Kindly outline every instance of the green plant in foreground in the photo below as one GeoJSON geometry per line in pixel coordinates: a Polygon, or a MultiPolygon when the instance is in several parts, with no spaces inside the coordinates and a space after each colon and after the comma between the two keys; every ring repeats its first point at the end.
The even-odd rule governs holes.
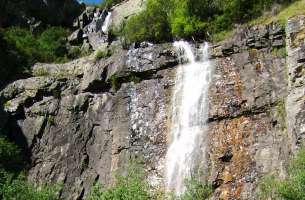
{"type": "Polygon", "coordinates": [[[20,154],[21,154],[20,150],[16,145],[11,142],[5,137],[1,135],[1,132],[0,135],[0,169],[4,169],[13,170],[17,168],[18,168],[19,165],[21,165],[22,159],[20,154]]]}
{"type": "Polygon", "coordinates": [[[131,163],[128,169],[126,176],[115,174],[115,185],[106,190],[102,191],[101,185],[97,184],[94,186],[87,198],[87,200],[147,200],[152,199],[150,192],[150,188],[149,184],[145,180],[145,174],[143,168],[139,164],[135,163],[131,163]]]}
{"type": "Polygon", "coordinates": [[[278,179],[274,176],[268,176],[264,177],[259,184],[259,188],[258,197],[260,199],[270,199],[275,200],[279,199],[290,200],[305,200],[305,149],[300,149],[291,162],[288,170],[288,174],[286,178],[282,180],[278,179]]]}
{"type": "Polygon", "coordinates": [[[60,189],[60,185],[51,187],[45,185],[38,187],[37,187],[33,184],[27,181],[25,176],[24,175],[20,175],[15,178],[12,174],[8,174],[2,171],[2,173],[0,172],[1,176],[3,176],[4,181],[1,182],[0,189],[0,196],[4,200],[58,200],[58,192],[60,189]]]}
{"type": "Polygon", "coordinates": [[[186,190],[184,194],[178,199],[181,200],[204,200],[209,198],[213,192],[212,186],[209,184],[205,182],[198,179],[198,177],[194,177],[194,176],[189,179],[186,179],[185,183],[186,185],[186,190]]]}
{"type": "Polygon", "coordinates": [[[169,193],[168,194],[163,191],[153,189],[150,185],[145,178],[145,173],[142,165],[136,162],[131,162],[128,168],[126,176],[115,173],[115,184],[108,189],[103,189],[99,183],[94,185],[86,200],[162,200],[166,199],[171,200],[203,200],[208,199],[211,195],[213,191],[211,185],[207,184],[207,183],[200,180],[194,176],[186,180],[186,190],[184,194],[179,197],[175,197],[173,194],[169,193]]]}
{"type": "Polygon", "coordinates": [[[21,152],[19,148],[0,133],[0,195],[0,199],[7,200],[58,200],[58,192],[60,189],[60,185],[52,186],[52,187],[45,185],[38,187],[26,180],[25,174],[19,171],[24,169],[24,162],[22,159],[21,152]]]}

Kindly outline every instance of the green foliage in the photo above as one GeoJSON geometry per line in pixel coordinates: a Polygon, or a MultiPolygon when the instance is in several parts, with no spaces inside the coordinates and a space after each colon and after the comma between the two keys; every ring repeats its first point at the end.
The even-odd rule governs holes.
{"type": "Polygon", "coordinates": [[[285,47],[280,47],[282,48],[273,48],[272,51],[272,55],[280,57],[286,57],[287,56],[287,52],[285,47]]]}
{"type": "Polygon", "coordinates": [[[47,29],[38,36],[37,40],[39,44],[40,49],[42,53],[42,60],[45,62],[49,62],[58,61],[62,60],[67,53],[66,44],[66,37],[68,33],[66,29],[59,27],[51,27],[47,29]]]}
{"type": "Polygon", "coordinates": [[[119,79],[116,74],[115,74],[111,76],[109,80],[112,88],[116,91],[118,90],[120,86],[119,79]]]}
{"type": "Polygon", "coordinates": [[[156,41],[160,42],[168,40],[171,38],[170,31],[171,33],[170,27],[168,21],[168,13],[170,6],[170,1],[158,0],[148,0],[146,10],[137,15],[130,18],[124,26],[123,31],[123,35],[125,38],[127,43],[131,43],[145,40],[152,41],[156,41]]]}
{"type": "Polygon", "coordinates": [[[258,193],[257,194],[257,198],[260,200],[264,200],[268,199],[273,200],[279,199],[279,196],[276,188],[278,187],[278,182],[275,176],[273,175],[269,175],[264,177],[260,180],[260,181],[258,185],[259,189],[258,193]]]}
{"type": "Polygon", "coordinates": [[[104,191],[102,191],[101,186],[98,184],[95,185],[86,200],[147,200],[152,199],[150,192],[149,184],[145,180],[145,174],[143,168],[139,164],[135,163],[131,163],[128,169],[127,175],[123,176],[116,174],[115,176],[116,180],[115,181],[115,185],[104,191]]]}
{"type": "Polygon", "coordinates": [[[17,27],[12,27],[0,30],[0,86],[5,83],[13,79],[29,75],[30,68],[34,63],[39,62],[63,62],[67,61],[66,41],[65,38],[67,35],[67,31],[60,27],[52,27],[48,28],[40,34],[36,35],[32,34],[29,30],[23,28],[17,27]]]}
{"type": "Polygon", "coordinates": [[[301,149],[296,155],[292,161],[289,167],[288,171],[288,175],[285,179],[281,180],[275,178],[274,176],[264,177],[259,185],[259,191],[258,195],[259,199],[274,199],[297,200],[305,200],[305,192],[304,194],[305,188],[305,149],[301,149]]]}
{"type": "Polygon", "coordinates": [[[145,179],[145,173],[142,166],[137,162],[133,162],[129,165],[126,176],[115,174],[115,185],[104,191],[100,184],[95,184],[87,198],[87,200],[162,200],[166,199],[187,200],[204,200],[209,198],[213,192],[212,186],[200,180],[194,176],[186,180],[186,191],[182,196],[178,197],[174,197],[171,193],[167,194],[163,191],[159,191],[153,190],[149,184],[145,179]]]}
{"type": "Polygon", "coordinates": [[[66,44],[65,46],[66,41],[65,37],[67,36],[67,31],[60,27],[52,27],[48,28],[39,35],[36,36],[26,29],[21,28],[17,27],[12,27],[5,30],[4,35],[4,39],[11,45],[15,46],[18,51],[23,55],[25,55],[27,62],[25,65],[32,65],[36,62],[53,62],[58,60],[63,59],[66,54],[66,44]]]}
{"type": "Polygon", "coordinates": [[[59,186],[55,186],[51,187],[45,185],[40,187],[36,187],[31,183],[27,181],[25,175],[19,172],[24,166],[24,162],[22,159],[21,152],[19,148],[0,133],[0,199],[7,200],[55,200],[59,199],[57,194],[60,188],[59,186]]]}
{"type": "Polygon", "coordinates": [[[129,19],[124,26],[123,31],[123,35],[126,39],[127,43],[137,42],[146,40],[156,42],[162,42],[177,38],[208,38],[210,35],[219,34],[218,37],[221,38],[228,35],[227,33],[234,28],[234,24],[244,23],[260,16],[267,10],[271,8],[275,3],[286,4],[293,2],[295,0],[171,0],[167,1],[163,0],[148,0],[146,10],[129,19]]]}
{"type": "Polygon", "coordinates": [[[292,0],[290,1],[286,0],[285,2],[284,0],[284,5],[280,12],[273,16],[267,15],[265,15],[251,21],[250,20],[250,24],[268,24],[272,22],[272,21],[276,21],[280,22],[280,24],[284,25],[289,17],[292,17],[298,15],[304,15],[305,13],[305,0],[292,0]]]}
{"type": "Polygon", "coordinates": [[[58,194],[57,194],[60,188],[59,186],[50,187],[45,185],[40,187],[39,188],[28,182],[27,181],[24,175],[20,175],[15,178],[13,175],[6,173],[2,171],[0,180],[0,196],[4,200],[54,200],[58,200],[58,194]]]}
{"type": "Polygon", "coordinates": [[[204,200],[209,198],[213,192],[212,186],[200,180],[199,180],[197,176],[195,178],[194,176],[189,179],[186,180],[186,190],[184,194],[178,199],[181,200],[204,200]]]}
{"type": "Polygon", "coordinates": [[[104,58],[110,57],[112,55],[112,51],[108,49],[106,50],[98,50],[95,55],[95,60],[98,60],[104,58]]]}
{"type": "Polygon", "coordinates": [[[54,116],[50,116],[52,115],[48,116],[48,120],[47,120],[49,125],[51,126],[55,126],[56,124],[55,125],[55,120],[54,116]]]}
{"type": "Polygon", "coordinates": [[[22,161],[20,149],[14,144],[10,142],[9,142],[7,138],[3,136],[2,137],[0,132],[0,169],[2,168],[6,169],[11,170],[18,168],[18,165],[21,165],[22,161]]]}

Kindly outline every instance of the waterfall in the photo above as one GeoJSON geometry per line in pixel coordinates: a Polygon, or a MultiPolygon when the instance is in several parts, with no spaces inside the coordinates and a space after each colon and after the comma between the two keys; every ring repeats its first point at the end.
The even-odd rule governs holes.
{"type": "Polygon", "coordinates": [[[107,33],[108,31],[108,29],[110,24],[111,14],[113,13],[109,12],[108,13],[103,24],[102,29],[103,33],[107,33]]]}
{"type": "Polygon", "coordinates": [[[212,71],[212,67],[211,63],[208,59],[208,43],[202,44],[200,49],[199,60],[197,59],[193,49],[189,43],[184,41],[179,41],[174,43],[174,47],[178,50],[180,56],[180,60],[188,60],[188,64],[180,64],[178,68],[173,92],[171,114],[171,124],[170,131],[171,143],[168,149],[166,157],[166,189],[178,196],[184,192],[185,188],[185,179],[190,178],[192,172],[198,161],[204,162],[205,158],[206,141],[207,133],[208,103],[208,93],[209,83],[211,79],[212,71]]]}

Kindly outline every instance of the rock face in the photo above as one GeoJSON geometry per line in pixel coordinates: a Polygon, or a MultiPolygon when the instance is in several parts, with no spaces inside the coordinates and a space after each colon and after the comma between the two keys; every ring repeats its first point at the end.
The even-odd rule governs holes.
{"type": "MultiPolygon", "coordinates": [[[[6,128],[12,137],[28,152],[32,164],[28,178],[39,183],[46,182],[51,183],[64,182],[63,194],[70,199],[82,199],[97,180],[107,186],[112,183],[112,173],[117,170],[123,172],[131,158],[141,158],[148,173],[147,179],[156,187],[163,187],[164,161],[167,148],[171,98],[178,61],[177,56],[171,44],[157,44],[143,43],[137,48],[132,47],[128,50],[116,49],[111,57],[96,60],[92,57],[85,57],[66,64],[36,64],[33,69],[33,78],[19,80],[7,86],[1,93],[2,109],[0,108],[1,126],[6,128]]],[[[240,30],[229,40],[211,47],[211,59],[215,65],[213,80],[209,90],[209,137],[201,140],[208,140],[209,148],[206,153],[208,159],[206,175],[215,188],[212,199],[256,199],[255,194],[259,178],[270,172],[284,177],[290,157],[304,139],[304,54],[304,17],[300,16],[289,20],[286,31],[277,24],[263,25],[240,30]]]]}
{"type": "Polygon", "coordinates": [[[106,17],[108,13],[108,11],[93,7],[87,7],[85,11],[74,21],[74,25],[73,26],[76,30],[72,33],[68,39],[71,45],[80,45],[84,43],[84,42],[88,42],[93,49],[95,50],[99,49],[100,46],[107,46],[108,44],[108,34],[103,32],[102,28],[105,22],[106,17]]]}
{"type": "Polygon", "coordinates": [[[214,182],[215,191],[214,195],[214,199],[255,199],[255,191],[258,178],[263,174],[272,172],[284,175],[286,163],[289,157],[291,140],[287,139],[291,136],[287,131],[286,110],[285,105],[288,92],[287,68],[284,55],[278,52],[285,51],[284,30],[275,24],[266,26],[261,26],[253,27],[248,30],[244,30],[236,34],[232,41],[228,41],[223,44],[214,47],[214,56],[216,57],[216,68],[214,74],[214,80],[210,90],[210,109],[209,113],[210,119],[210,150],[208,154],[210,158],[211,177],[214,182]],[[230,151],[230,159],[220,159],[225,156],[230,151]]]}
{"type": "Polygon", "coordinates": [[[117,5],[112,8],[112,25],[117,28],[119,28],[124,19],[126,19],[131,16],[136,14],[142,11],[145,7],[146,0],[127,0],[122,3],[117,5]]]}
{"type": "Polygon", "coordinates": [[[91,58],[84,58],[62,65],[44,64],[36,64],[33,69],[35,77],[13,83],[3,90],[1,94],[5,101],[4,109],[9,115],[9,122],[6,126],[12,135],[24,148],[30,150],[32,166],[28,177],[35,182],[56,182],[61,181],[65,183],[63,192],[69,195],[69,199],[80,199],[87,193],[94,182],[99,179],[105,186],[111,183],[112,173],[117,169],[128,165],[130,158],[140,158],[144,160],[152,182],[160,184],[163,174],[161,165],[166,149],[167,108],[169,104],[169,89],[172,84],[173,73],[177,60],[170,44],[164,44],[126,51],[120,50],[110,58],[95,61],[91,58]],[[116,77],[115,83],[111,77],[116,77]]]}

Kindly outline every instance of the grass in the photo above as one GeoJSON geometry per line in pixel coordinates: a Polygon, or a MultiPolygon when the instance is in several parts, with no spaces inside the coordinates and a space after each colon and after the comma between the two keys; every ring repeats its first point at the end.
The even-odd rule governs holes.
{"type": "Polygon", "coordinates": [[[95,55],[95,60],[100,60],[100,59],[109,57],[113,54],[112,53],[109,49],[105,50],[98,50],[95,55]]]}
{"type": "Polygon", "coordinates": [[[268,24],[274,21],[278,21],[279,23],[284,25],[289,18],[299,15],[304,15],[305,13],[305,0],[300,0],[293,3],[292,3],[288,6],[283,8],[277,15],[273,16],[267,16],[269,15],[262,16],[248,23],[251,25],[260,24],[268,24]]]}
{"type": "Polygon", "coordinates": [[[233,30],[225,30],[220,32],[219,32],[212,35],[212,41],[215,42],[219,42],[226,39],[231,37],[233,36],[235,31],[233,30]]]}

